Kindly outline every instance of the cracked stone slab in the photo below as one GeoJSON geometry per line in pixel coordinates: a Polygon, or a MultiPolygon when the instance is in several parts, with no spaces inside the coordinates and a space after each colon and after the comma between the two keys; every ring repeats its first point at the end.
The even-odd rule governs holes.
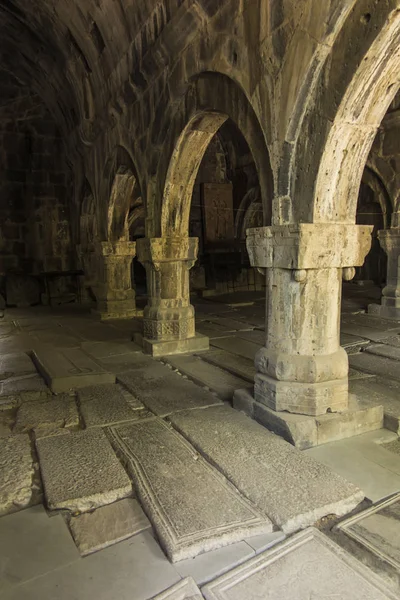
{"type": "Polygon", "coordinates": [[[203,408],[212,405],[221,404],[221,400],[212,395],[209,391],[203,389],[174,372],[165,365],[152,360],[152,362],[141,368],[118,375],[118,381],[150,410],[158,416],[165,416],[176,411],[195,408],[203,408]]]}
{"type": "Polygon", "coordinates": [[[27,402],[22,404],[18,410],[15,427],[15,431],[20,432],[26,432],[38,428],[42,431],[44,428],[62,428],[77,427],[79,424],[79,417],[74,397],[64,394],[42,402],[27,402]]]}
{"type": "Polygon", "coordinates": [[[109,430],[110,440],[120,455],[132,479],[144,509],[151,520],[159,538],[169,558],[174,562],[242,540],[249,536],[273,531],[271,521],[249,502],[215,469],[202,458],[186,440],[159,418],[148,421],[115,427],[109,430]]]}
{"type": "Polygon", "coordinates": [[[128,404],[119,386],[115,384],[106,384],[102,385],[90,386],[78,390],[77,395],[79,401],[81,413],[86,427],[105,426],[139,419],[149,415],[144,406],[137,401],[135,410],[128,404]]]}
{"type": "Polygon", "coordinates": [[[153,597],[152,600],[204,600],[204,598],[196,584],[192,578],[189,577],[182,580],[167,590],[158,595],[153,597]]]}
{"type": "Polygon", "coordinates": [[[202,588],[202,592],[206,600],[257,600],[263,598],[279,598],[279,600],[308,600],[312,598],[333,598],[341,600],[396,600],[397,594],[369,569],[313,527],[299,533],[277,547],[260,555],[202,588]]]}
{"type": "Polygon", "coordinates": [[[132,488],[130,480],[113,451],[104,432],[99,428],[74,432],[68,435],[62,435],[38,439],[36,443],[47,503],[50,509],[68,509],[72,511],[84,512],[114,502],[131,494],[132,488]]]}
{"type": "Polygon", "coordinates": [[[73,538],[81,555],[85,556],[128,538],[145,530],[151,528],[151,524],[146,516],[137,500],[130,498],[126,498],[117,502],[98,508],[92,512],[83,514],[75,517],[71,517],[69,524],[73,538]]]}
{"type": "Polygon", "coordinates": [[[347,513],[363,500],[364,493],[328,468],[316,461],[241,413],[227,406],[212,407],[199,411],[185,411],[172,415],[168,418],[173,424],[205,458],[213,464],[254,504],[278,525],[286,534],[313,524],[322,517],[332,513],[341,516],[347,513]]]}
{"type": "Polygon", "coordinates": [[[400,573],[400,493],[365,510],[339,524],[336,528],[343,531],[349,536],[354,539],[377,556],[390,564],[400,573]]]}
{"type": "Polygon", "coordinates": [[[39,371],[43,376],[51,389],[54,393],[66,392],[72,389],[84,387],[90,385],[96,385],[110,383],[115,383],[115,375],[106,371],[89,356],[79,348],[51,349],[42,349],[34,351],[33,359],[39,371]]]}
{"type": "Polygon", "coordinates": [[[24,434],[0,437],[0,515],[2,515],[19,510],[28,506],[32,496],[32,484],[34,473],[34,467],[29,436],[24,434]]]}

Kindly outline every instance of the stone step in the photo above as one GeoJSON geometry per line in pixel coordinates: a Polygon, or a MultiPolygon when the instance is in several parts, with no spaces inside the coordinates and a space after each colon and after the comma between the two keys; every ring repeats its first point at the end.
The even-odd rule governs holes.
{"type": "Polygon", "coordinates": [[[182,355],[180,356],[169,357],[164,360],[175,369],[188,377],[198,385],[206,387],[217,394],[222,400],[231,401],[235,390],[244,386],[244,380],[237,377],[226,371],[205,362],[200,357],[189,355],[182,355]]]}
{"type": "Polygon", "coordinates": [[[210,340],[210,348],[218,348],[237,355],[250,360],[254,361],[255,356],[259,349],[260,349],[260,345],[252,342],[248,340],[244,340],[236,336],[235,337],[227,338],[216,339],[210,340]]]}
{"type": "Polygon", "coordinates": [[[253,383],[256,372],[253,361],[239,356],[223,350],[210,350],[209,352],[203,353],[200,356],[202,360],[223,369],[244,380],[253,383]]]}
{"type": "Polygon", "coordinates": [[[370,344],[365,351],[370,354],[391,359],[396,361],[400,361],[400,347],[395,347],[391,345],[381,344],[370,344]]]}
{"type": "Polygon", "coordinates": [[[254,535],[272,531],[272,522],[249,502],[214,468],[205,461],[185,439],[160,418],[137,423],[109,428],[109,437],[134,482],[135,487],[144,509],[151,521],[166,553],[173,562],[193,557],[200,553],[228,545],[254,535]]]}
{"type": "Polygon", "coordinates": [[[254,600],[264,598],[275,598],[281,600],[321,598],[363,600],[395,600],[399,595],[381,578],[321,532],[314,528],[310,528],[299,533],[277,547],[262,554],[201,588],[201,590],[206,600],[235,600],[239,599],[254,600]]]}
{"type": "Polygon", "coordinates": [[[169,367],[153,359],[147,357],[141,363],[141,367],[118,375],[118,380],[122,385],[151,411],[158,416],[165,416],[178,410],[202,408],[216,404],[220,404],[221,400],[217,398],[210,392],[185,379],[177,373],[173,372],[169,367]]]}
{"type": "Polygon", "coordinates": [[[400,369],[397,361],[384,356],[380,356],[366,352],[363,352],[358,354],[349,356],[349,363],[351,367],[377,376],[394,380],[400,381],[400,369]]]}
{"type": "Polygon", "coordinates": [[[238,489],[280,528],[287,534],[312,524],[327,514],[344,515],[355,507],[364,497],[364,493],[326,467],[318,463],[241,413],[227,406],[209,408],[199,411],[186,411],[174,414],[168,418],[177,430],[181,432],[206,459],[216,466],[238,489]]]}
{"type": "Polygon", "coordinates": [[[34,351],[33,358],[37,368],[51,389],[55,393],[66,392],[70,390],[97,384],[115,383],[115,375],[106,371],[82,350],[78,348],[69,348],[54,350],[54,348],[43,347],[34,351]]]}

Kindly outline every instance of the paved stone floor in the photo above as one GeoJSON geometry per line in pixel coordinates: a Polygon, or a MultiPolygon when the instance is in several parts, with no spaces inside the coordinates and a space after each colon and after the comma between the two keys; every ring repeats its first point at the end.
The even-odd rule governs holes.
{"type": "MultiPolygon", "coordinates": [[[[210,351],[197,356],[170,357],[159,361],[143,355],[131,340],[131,332],[126,322],[101,323],[77,307],[10,309],[0,325],[0,516],[0,596],[6,600],[114,598],[148,600],[162,593],[164,598],[218,598],[228,571],[246,563],[262,553],[262,565],[281,564],[279,549],[298,530],[316,524],[334,555],[322,568],[336,569],[337,556],[366,580],[364,597],[396,598],[400,590],[398,565],[350,536],[345,528],[335,526],[352,511],[358,513],[400,491],[400,394],[400,323],[385,321],[364,314],[366,303],[376,300],[380,291],[351,284],[345,291],[342,320],[342,344],[349,354],[351,392],[364,399],[384,404],[385,428],[300,452],[230,406],[234,390],[252,385],[254,355],[264,340],[264,301],[261,294],[239,294],[196,301],[197,329],[210,337],[210,351]],[[49,389],[60,365],[62,391],[56,395],[49,389]],[[235,429],[235,452],[229,450],[229,431],[235,429]],[[45,357],[50,351],[52,375],[47,378],[45,357]],[[363,570],[349,553],[369,567],[367,575],[363,570]]],[[[391,538],[391,556],[399,550],[391,538]]],[[[239,598],[236,586],[228,597],[239,598]]],[[[397,508],[390,517],[400,521],[397,508]]]]}

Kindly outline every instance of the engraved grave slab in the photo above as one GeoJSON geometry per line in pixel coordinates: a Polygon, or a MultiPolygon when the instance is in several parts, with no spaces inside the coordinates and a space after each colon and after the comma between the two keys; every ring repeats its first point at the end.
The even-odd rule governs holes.
{"type": "Polygon", "coordinates": [[[142,504],[156,529],[159,538],[170,559],[174,562],[242,540],[249,536],[272,531],[272,525],[269,519],[263,515],[251,504],[215,469],[202,458],[186,440],[160,419],[109,428],[109,436],[112,444],[120,455],[133,481],[142,504]]]}
{"type": "Polygon", "coordinates": [[[350,537],[356,540],[380,558],[387,562],[400,572],[400,493],[399,493],[382,502],[377,504],[339,524],[337,528],[343,531],[350,537]]]}
{"type": "Polygon", "coordinates": [[[284,600],[304,600],[330,598],[337,600],[393,600],[398,596],[370,570],[332,541],[314,528],[310,528],[297,534],[277,547],[262,554],[203,587],[202,592],[206,600],[257,600],[266,598],[284,600]]]}

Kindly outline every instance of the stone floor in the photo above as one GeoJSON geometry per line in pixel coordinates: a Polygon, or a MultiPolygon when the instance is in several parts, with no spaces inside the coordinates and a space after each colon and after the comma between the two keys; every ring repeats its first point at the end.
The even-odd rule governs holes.
{"type": "MultiPolygon", "coordinates": [[[[361,514],[400,489],[400,426],[399,367],[400,324],[371,317],[363,313],[366,303],[376,300],[379,290],[352,285],[345,290],[342,320],[342,344],[350,355],[352,394],[383,404],[386,428],[300,451],[230,406],[234,390],[252,385],[254,354],[263,342],[264,301],[261,294],[218,297],[196,301],[197,329],[210,337],[210,350],[198,356],[169,357],[158,361],[144,355],[131,341],[131,333],[125,322],[99,323],[79,308],[8,310],[0,325],[0,581],[0,595],[6,600],[113,598],[147,600],[161,593],[160,598],[220,598],[259,597],[250,575],[242,591],[237,587],[242,571],[250,574],[260,555],[265,568],[293,569],[280,559],[286,542],[291,552],[305,543],[304,552],[315,543],[323,546],[327,562],[320,567],[362,578],[360,598],[397,598],[400,590],[400,574],[397,563],[352,537],[339,523],[351,513],[361,514]],[[311,525],[322,531],[322,537],[312,529],[300,539],[295,532],[311,525]]],[[[305,599],[310,597],[311,576],[301,589],[305,599]]],[[[302,554],[290,554],[295,564],[301,565],[302,554]]],[[[400,551],[391,538],[391,557],[400,551]]],[[[390,518],[399,518],[396,503],[390,518]]],[[[290,588],[278,597],[289,598],[290,588]]]]}

